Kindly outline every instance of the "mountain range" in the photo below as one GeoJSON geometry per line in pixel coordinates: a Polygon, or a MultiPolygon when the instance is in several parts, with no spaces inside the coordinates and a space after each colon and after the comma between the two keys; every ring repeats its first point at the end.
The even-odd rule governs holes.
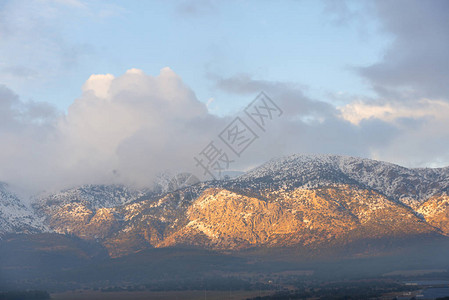
{"type": "Polygon", "coordinates": [[[292,248],[321,249],[332,246],[342,246],[356,242],[425,237],[445,238],[449,233],[449,168],[410,169],[389,163],[360,158],[331,155],[293,155],[272,160],[236,178],[196,183],[166,193],[149,190],[138,190],[120,185],[89,185],[68,189],[57,193],[35,196],[31,206],[24,205],[18,197],[9,191],[6,184],[0,185],[0,234],[51,232],[71,236],[97,243],[106,248],[110,257],[120,257],[152,248],[184,247],[223,251],[230,251],[259,248],[292,248]]]}

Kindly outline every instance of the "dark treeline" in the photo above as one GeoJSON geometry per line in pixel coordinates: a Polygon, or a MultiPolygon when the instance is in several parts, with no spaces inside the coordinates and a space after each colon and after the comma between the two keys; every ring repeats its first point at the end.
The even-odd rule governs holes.
{"type": "Polygon", "coordinates": [[[50,294],[46,291],[9,291],[7,292],[0,292],[0,300],[43,300],[50,299],[50,294]]]}

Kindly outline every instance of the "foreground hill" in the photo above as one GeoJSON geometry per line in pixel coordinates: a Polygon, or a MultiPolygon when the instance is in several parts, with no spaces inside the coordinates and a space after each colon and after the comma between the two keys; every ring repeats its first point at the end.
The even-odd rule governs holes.
{"type": "Polygon", "coordinates": [[[449,168],[435,169],[409,169],[388,163],[358,158],[328,155],[314,156],[295,155],[271,161],[235,179],[201,183],[161,195],[131,191],[124,187],[108,186],[99,187],[91,186],[81,192],[76,189],[41,198],[36,208],[51,229],[59,233],[69,233],[84,239],[98,241],[107,248],[111,256],[121,256],[151,248],[174,247],[194,247],[206,249],[235,250],[258,247],[303,247],[318,249],[332,245],[343,245],[369,239],[379,240],[423,236],[444,236],[449,234],[449,210],[447,193],[449,188],[449,168]]]}

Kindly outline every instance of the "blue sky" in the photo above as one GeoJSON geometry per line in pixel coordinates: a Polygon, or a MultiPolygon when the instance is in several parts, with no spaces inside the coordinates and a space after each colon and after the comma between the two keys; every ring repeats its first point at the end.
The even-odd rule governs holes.
{"type": "Polygon", "coordinates": [[[12,45],[2,50],[3,68],[30,68],[32,75],[20,77],[2,74],[1,81],[26,100],[49,101],[64,111],[80,94],[80,88],[91,74],[113,74],[118,76],[131,68],[138,68],[154,76],[164,67],[170,67],[193,89],[200,101],[207,102],[211,97],[215,100],[211,108],[212,112],[223,115],[238,109],[249,99],[237,96],[230,97],[214,87],[213,76],[227,77],[244,73],[255,79],[288,82],[304,86],[307,95],[327,101],[335,101],[328,94],[342,93],[371,95],[371,90],[352,68],[372,64],[379,60],[392,38],[380,30],[378,20],[357,2],[337,4],[349,13],[363,14],[352,20],[344,20],[338,15],[334,4],[320,1],[285,1],[281,4],[276,1],[224,1],[220,2],[198,1],[187,2],[175,1],[37,1],[32,4],[28,1],[7,1],[4,5],[5,14],[9,14],[7,24],[11,30],[18,30],[16,36],[6,36],[6,45],[9,41],[12,45]]]}
{"type": "Polygon", "coordinates": [[[235,157],[231,170],[247,170],[275,157],[297,153],[349,155],[387,161],[409,167],[449,167],[449,17],[449,0],[436,0],[230,1],[196,0],[160,1],[37,0],[0,0],[0,181],[11,183],[33,192],[91,183],[122,183],[146,186],[159,174],[168,170],[195,172],[194,157],[229,124],[261,91],[265,91],[285,112],[267,131],[254,130],[259,137],[241,157],[235,157]]]}

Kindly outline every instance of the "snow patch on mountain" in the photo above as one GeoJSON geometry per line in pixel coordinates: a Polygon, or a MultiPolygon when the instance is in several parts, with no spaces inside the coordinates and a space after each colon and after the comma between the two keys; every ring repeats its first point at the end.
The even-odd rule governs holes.
{"type": "Polygon", "coordinates": [[[273,187],[286,189],[303,188],[314,188],[334,184],[350,184],[365,188],[370,188],[392,199],[413,207],[435,195],[449,191],[449,167],[436,169],[411,169],[390,163],[354,157],[331,155],[303,155],[298,154],[272,160],[237,178],[236,182],[254,187],[267,188],[273,187]]]}
{"type": "Polygon", "coordinates": [[[110,208],[127,204],[136,200],[146,194],[145,191],[133,189],[123,185],[85,185],[83,186],[64,190],[60,192],[52,194],[42,195],[36,197],[35,201],[38,206],[41,205],[51,206],[55,205],[60,206],[68,203],[79,202],[84,204],[91,209],[95,210],[101,208],[110,208]]]}
{"type": "Polygon", "coordinates": [[[33,209],[27,205],[13,193],[8,189],[8,185],[4,183],[0,183],[0,234],[11,233],[27,233],[43,231],[47,230],[43,224],[43,220],[35,215],[33,209]]]}

